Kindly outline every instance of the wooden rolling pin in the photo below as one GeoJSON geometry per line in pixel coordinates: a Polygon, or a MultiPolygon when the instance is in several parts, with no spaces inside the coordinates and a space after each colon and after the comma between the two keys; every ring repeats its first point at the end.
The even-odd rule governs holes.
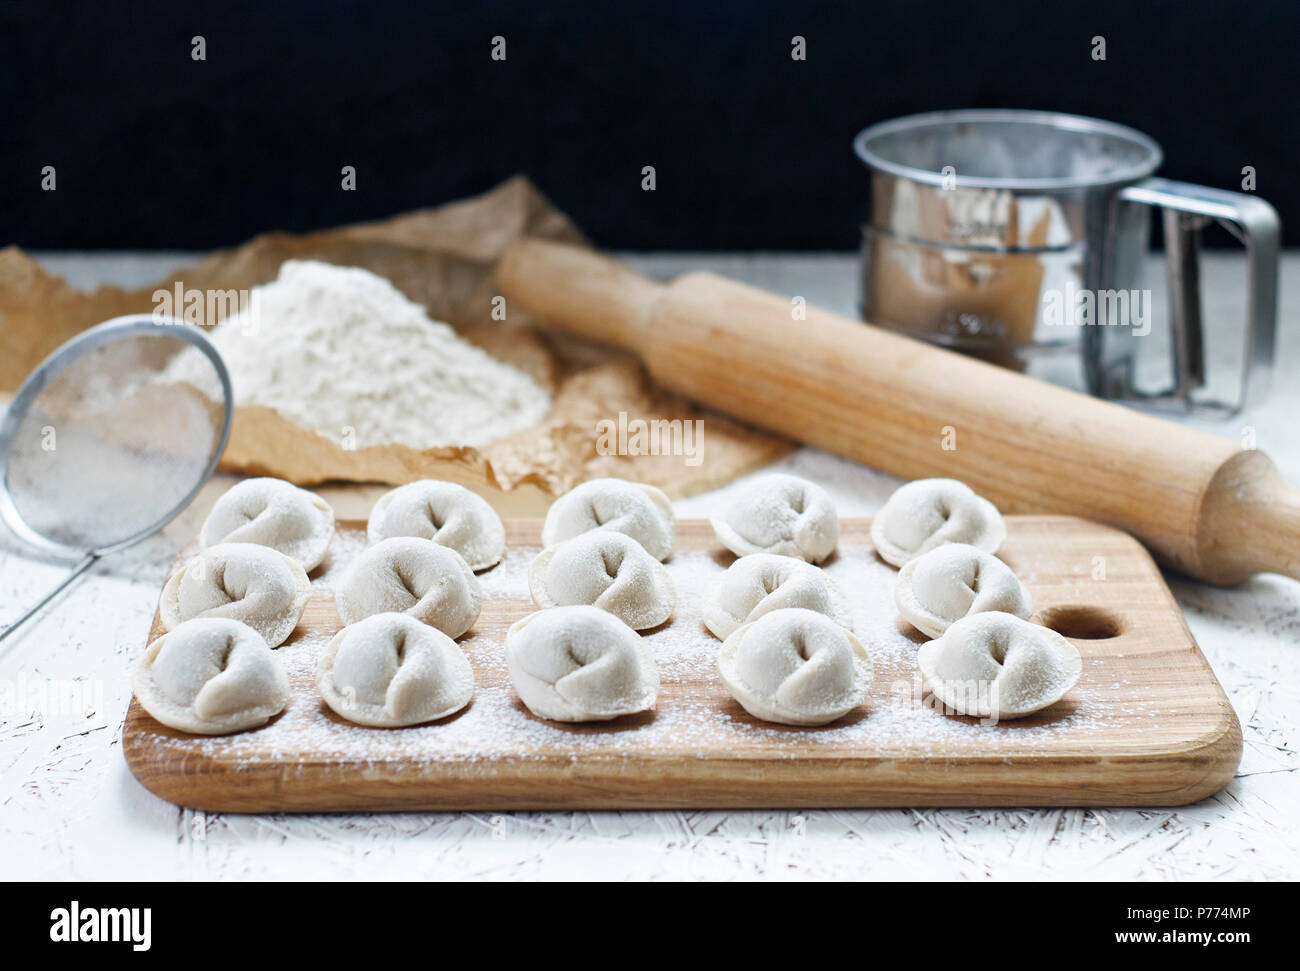
{"type": "Polygon", "coordinates": [[[659,384],[729,415],[908,479],[939,476],[961,479],[1008,513],[1067,513],[1113,525],[1138,537],[1163,563],[1215,584],[1235,584],[1258,572],[1273,571],[1300,578],[1300,491],[1285,482],[1267,457],[1238,443],[1074,392],[854,320],[809,307],[805,319],[795,319],[792,300],[704,272],[689,273],[666,285],[652,282],[596,252],[556,243],[524,239],[510,246],[498,268],[498,284],[508,301],[556,328],[636,351],[659,384]]]}

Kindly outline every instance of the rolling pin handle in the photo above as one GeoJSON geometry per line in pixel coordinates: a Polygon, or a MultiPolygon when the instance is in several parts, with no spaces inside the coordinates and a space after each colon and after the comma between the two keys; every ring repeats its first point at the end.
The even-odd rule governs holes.
{"type": "Polygon", "coordinates": [[[665,288],[611,259],[589,249],[535,239],[524,238],[508,246],[497,269],[498,284],[508,300],[519,303],[525,311],[547,323],[561,325],[563,330],[604,343],[611,343],[634,351],[640,348],[649,317],[665,288]]]}
{"type": "Polygon", "coordinates": [[[1200,570],[1195,572],[1202,578],[1219,585],[1235,585],[1260,572],[1273,572],[1300,580],[1300,490],[1288,483],[1262,451],[1246,450],[1221,466],[1205,496],[1200,528],[1200,570]]]}

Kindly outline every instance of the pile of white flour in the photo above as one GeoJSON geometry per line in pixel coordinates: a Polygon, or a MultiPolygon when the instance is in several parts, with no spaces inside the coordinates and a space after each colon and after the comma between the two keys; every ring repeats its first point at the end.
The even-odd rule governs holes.
{"type": "MultiPolygon", "coordinates": [[[[449,325],[430,319],[423,307],[407,298],[387,279],[360,268],[341,267],[316,261],[286,261],[275,281],[252,290],[248,306],[210,333],[230,372],[237,404],[268,406],[300,426],[315,430],[349,448],[398,443],[417,448],[441,446],[481,446],[537,424],[550,407],[550,395],[527,374],[496,359],[460,338],[449,325]]],[[[168,377],[198,384],[195,366],[211,375],[210,366],[192,359],[174,361],[168,377]]]]}

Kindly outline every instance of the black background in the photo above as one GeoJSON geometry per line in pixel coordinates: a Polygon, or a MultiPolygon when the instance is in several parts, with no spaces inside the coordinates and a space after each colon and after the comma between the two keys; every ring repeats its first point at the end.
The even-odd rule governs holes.
{"type": "Polygon", "coordinates": [[[865,210],[865,179],[849,143],[865,124],[916,111],[969,106],[1037,107],[1105,117],[1146,130],[1165,146],[1165,175],[1235,190],[1244,164],[1257,167],[1259,194],[1280,209],[1285,227],[1300,218],[1298,79],[1300,4],[1078,0],[959,3],[941,0],[846,3],[516,0],[471,4],[282,0],[263,4],[8,4],[0,11],[0,240],[34,248],[201,248],[235,243],[266,229],[304,230],[390,214],[480,192],[516,171],[526,172],[602,246],[629,249],[850,248],[865,210]],[[340,168],[357,167],[358,191],[340,191],[340,168]],[[57,192],[40,191],[43,165],[57,166],[57,192]],[[642,165],[657,167],[657,192],[640,190],[642,165]],[[508,60],[490,60],[491,37],[506,37],[508,60]],[[807,61],[791,60],[791,37],[807,39],[807,61]],[[191,60],[192,36],[206,38],[207,61],[191,60]],[[1106,37],[1107,61],[1091,60],[1093,36],[1106,37]]]}

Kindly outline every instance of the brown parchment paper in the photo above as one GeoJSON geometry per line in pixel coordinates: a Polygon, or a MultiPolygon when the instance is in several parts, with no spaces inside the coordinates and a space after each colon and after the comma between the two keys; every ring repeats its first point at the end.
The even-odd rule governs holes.
{"type": "Polygon", "coordinates": [[[552,391],[554,405],[542,424],[482,448],[415,449],[396,444],[351,450],[264,407],[237,407],[231,440],[221,464],[224,471],[279,476],[304,485],[338,481],[398,484],[425,477],[452,479],[483,492],[536,491],[551,497],[590,477],[613,475],[655,484],[676,497],[716,487],[785,455],[791,444],[694,405],[654,385],[634,357],[563,335],[545,333],[518,311],[507,309],[507,321],[491,320],[496,262],[509,243],[525,235],[585,244],[581,232],[523,176],[517,176],[480,196],[383,220],[302,235],[269,232],[235,248],[215,252],[155,284],[132,291],[107,286],[87,294],[68,285],[14,246],[0,250],[0,392],[11,395],[45,356],[80,331],[117,315],[153,311],[155,291],[182,285],[185,290],[244,289],[273,279],[286,258],[310,258],[363,267],[382,275],[483,349],[524,369],[552,391]],[[704,421],[698,461],[679,455],[625,455],[597,453],[597,422],[618,419],[621,412],[629,419],[704,421]]]}

